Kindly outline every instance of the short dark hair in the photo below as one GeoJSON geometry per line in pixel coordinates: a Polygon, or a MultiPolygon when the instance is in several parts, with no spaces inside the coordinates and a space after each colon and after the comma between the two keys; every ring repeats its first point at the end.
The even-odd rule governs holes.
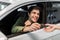
{"type": "Polygon", "coordinates": [[[28,13],[31,13],[32,10],[35,9],[40,11],[42,9],[38,6],[32,6],[28,9],[28,13]]]}

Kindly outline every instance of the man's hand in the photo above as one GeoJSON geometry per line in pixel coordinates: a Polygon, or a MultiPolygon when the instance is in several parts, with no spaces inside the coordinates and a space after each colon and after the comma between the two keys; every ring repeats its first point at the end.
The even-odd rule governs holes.
{"type": "Polygon", "coordinates": [[[33,23],[30,27],[31,30],[34,31],[40,29],[41,25],[38,23],[33,23]]]}
{"type": "Polygon", "coordinates": [[[41,25],[38,23],[33,23],[32,25],[24,28],[24,32],[31,31],[35,31],[39,29],[40,29],[41,25]]]}
{"type": "Polygon", "coordinates": [[[25,23],[25,26],[31,25],[31,23],[28,19],[25,23]]]}

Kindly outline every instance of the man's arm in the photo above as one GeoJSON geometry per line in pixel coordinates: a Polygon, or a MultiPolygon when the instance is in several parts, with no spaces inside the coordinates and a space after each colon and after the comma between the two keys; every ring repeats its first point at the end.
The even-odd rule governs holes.
{"type": "Polygon", "coordinates": [[[24,27],[22,26],[14,26],[11,31],[12,33],[16,33],[21,32],[24,27]]]}

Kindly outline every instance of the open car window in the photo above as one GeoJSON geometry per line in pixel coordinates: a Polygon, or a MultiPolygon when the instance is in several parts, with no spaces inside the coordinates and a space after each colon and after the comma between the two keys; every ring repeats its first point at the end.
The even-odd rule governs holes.
{"type": "MultiPolygon", "coordinates": [[[[27,20],[28,16],[28,6],[32,6],[30,5],[35,6],[33,5],[41,6],[42,9],[45,7],[43,7],[44,3],[33,3],[31,4],[25,5],[21,7],[19,7],[10,13],[5,17],[1,20],[1,24],[0,27],[1,25],[1,30],[4,34],[9,35],[13,34],[11,32],[13,26],[24,26],[24,22],[27,20]]],[[[42,10],[41,15],[40,17],[42,18],[39,19],[39,23],[43,23],[43,11],[45,10],[42,10]],[[40,22],[40,20],[41,20],[41,21],[40,22]]],[[[45,13],[45,12],[44,11],[44,13],[45,13]]]]}

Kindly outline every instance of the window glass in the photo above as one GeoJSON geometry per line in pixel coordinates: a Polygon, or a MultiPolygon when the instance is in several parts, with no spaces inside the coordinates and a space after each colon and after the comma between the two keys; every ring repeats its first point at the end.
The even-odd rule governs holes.
{"type": "Polygon", "coordinates": [[[60,13],[59,14],[60,10],[60,6],[59,8],[60,4],[59,2],[51,2],[47,4],[51,4],[49,5],[48,6],[46,10],[47,10],[47,16],[46,23],[55,24],[60,22],[60,17],[59,19],[60,13]]]}
{"type": "Polygon", "coordinates": [[[11,4],[9,3],[0,2],[0,11],[7,7],[7,6],[11,4]]]}

